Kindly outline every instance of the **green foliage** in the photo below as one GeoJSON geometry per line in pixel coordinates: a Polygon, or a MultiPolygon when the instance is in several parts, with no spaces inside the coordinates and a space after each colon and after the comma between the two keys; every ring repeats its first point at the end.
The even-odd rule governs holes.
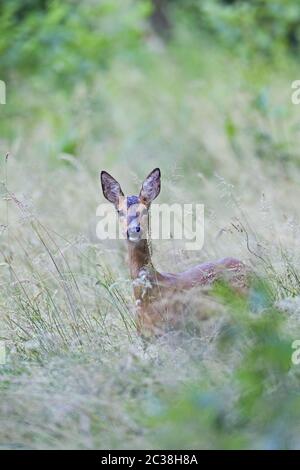
{"type": "Polygon", "coordinates": [[[149,1],[117,0],[113,2],[106,0],[98,2],[90,0],[84,2],[73,0],[62,2],[56,0],[44,2],[27,2],[26,9],[22,1],[15,0],[1,3],[0,30],[0,42],[1,70],[5,78],[12,73],[21,73],[23,77],[39,74],[46,80],[53,79],[62,80],[73,83],[81,78],[90,77],[100,67],[105,66],[119,54],[130,56],[138,45],[144,31],[144,20],[149,11],[149,1]]]}
{"type": "Polygon", "coordinates": [[[294,0],[260,0],[223,2],[219,0],[190,0],[182,2],[177,0],[176,5],[180,12],[187,15],[188,19],[200,30],[208,31],[228,46],[252,54],[260,53],[268,56],[276,54],[282,50],[294,49],[299,50],[300,42],[300,5],[294,0]]]}
{"type": "MultiPolygon", "coordinates": [[[[147,425],[152,427],[154,445],[164,448],[192,448],[241,449],[249,447],[288,448],[291,437],[297,428],[300,412],[299,400],[294,395],[294,384],[290,372],[292,368],[291,357],[291,350],[292,339],[283,333],[285,321],[281,313],[270,307],[261,314],[250,313],[244,300],[224,286],[216,289],[216,294],[222,298],[231,313],[231,320],[224,325],[217,342],[220,353],[218,374],[208,365],[199,367],[194,378],[175,390],[167,389],[156,397],[156,405],[148,408],[146,415],[147,425]],[[227,364],[235,356],[235,367],[228,375],[227,364]],[[289,417],[289,426],[281,426],[280,421],[289,417]]],[[[264,288],[256,286],[256,296],[264,295],[264,288]]]]}

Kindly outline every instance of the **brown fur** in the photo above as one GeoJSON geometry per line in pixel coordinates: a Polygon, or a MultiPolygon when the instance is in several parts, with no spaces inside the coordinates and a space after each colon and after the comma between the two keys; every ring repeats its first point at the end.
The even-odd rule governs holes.
{"type": "Polygon", "coordinates": [[[245,284],[245,267],[243,263],[237,259],[233,258],[225,258],[197,265],[187,270],[180,273],[160,273],[153,266],[148,245],[146,239],[136,243],[127,242],[128,246],[130,272],[133,283],[134,294],[136,301],[137,325],[138,331],[145,336],[162,333],[166,326],[177,326],[180,322],[182,318],[181,314],[184,307],[184,301],[188,300],[184,294],[185,291],[198,287],[208,287],[215,281],[221,278],[227,280],[239,291],[243,291],[245,284]]]}

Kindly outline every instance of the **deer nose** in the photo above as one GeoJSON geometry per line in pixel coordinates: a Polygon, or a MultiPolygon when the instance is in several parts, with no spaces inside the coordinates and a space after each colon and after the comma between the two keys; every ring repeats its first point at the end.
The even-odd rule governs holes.
{"type": "Polygon", "coordinates": [[[137,235],[141,230],[142,229],[138,226],[134,227],[132,227],[127,230],[127,237],[130,239],[138,239],[139,235],[137,235]]]}
{"type": "Polygon", "coordinates": [[[129,233],[127,234],[132,234],[140,232],[141,229],[140,226],[134,226],[136,227],[132,227],[128,228],[127,232],[129,233]]]}

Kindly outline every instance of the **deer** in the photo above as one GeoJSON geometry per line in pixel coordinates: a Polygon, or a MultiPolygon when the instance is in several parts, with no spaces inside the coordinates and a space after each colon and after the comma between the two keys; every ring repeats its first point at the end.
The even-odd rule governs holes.
{"type": "Polygon", "coordinates": [[[228,277],[233,284],[237,282],[239,286],[244,282],[246,267],[242,261],[233,257],[227,257],[199,264],[179,273],[160,272],[154,268],[151,256],[149,226],[150,207],[152,202],[159,195],[161,187],[161,172],[159,168],[154,168],[143,182],[138,195],[125,196],[119,183],[107,171],[101,171],[100,178],[104,197],[115,206],[127,245],[130,273],[135,301],[136,323],[138,333],[145,337],[162,334],[166,326],[176,324],[178,313],[172,309],[172,298],[178,293],[192,289],[196,286],[204,287],[211,286],[215,281],[228,277]]]}

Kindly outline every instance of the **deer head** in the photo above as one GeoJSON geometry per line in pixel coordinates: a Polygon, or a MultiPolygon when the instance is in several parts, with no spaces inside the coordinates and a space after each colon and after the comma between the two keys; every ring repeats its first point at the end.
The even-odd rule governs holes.
{"type": "Polygon", "coordinates": [[[157,197],[160,192],[160,184],[161,176],[160,169],[156,168],[147,176],[142,185],[139,195],[125,196],[119,183],[108,173],[102,170],[100,178],[104,197],[114,205],[118,213],[123,232],[129,242],[136,243],[143,239],[147,238],[148,231],[149,209],[152,201],[157,197]]]}

